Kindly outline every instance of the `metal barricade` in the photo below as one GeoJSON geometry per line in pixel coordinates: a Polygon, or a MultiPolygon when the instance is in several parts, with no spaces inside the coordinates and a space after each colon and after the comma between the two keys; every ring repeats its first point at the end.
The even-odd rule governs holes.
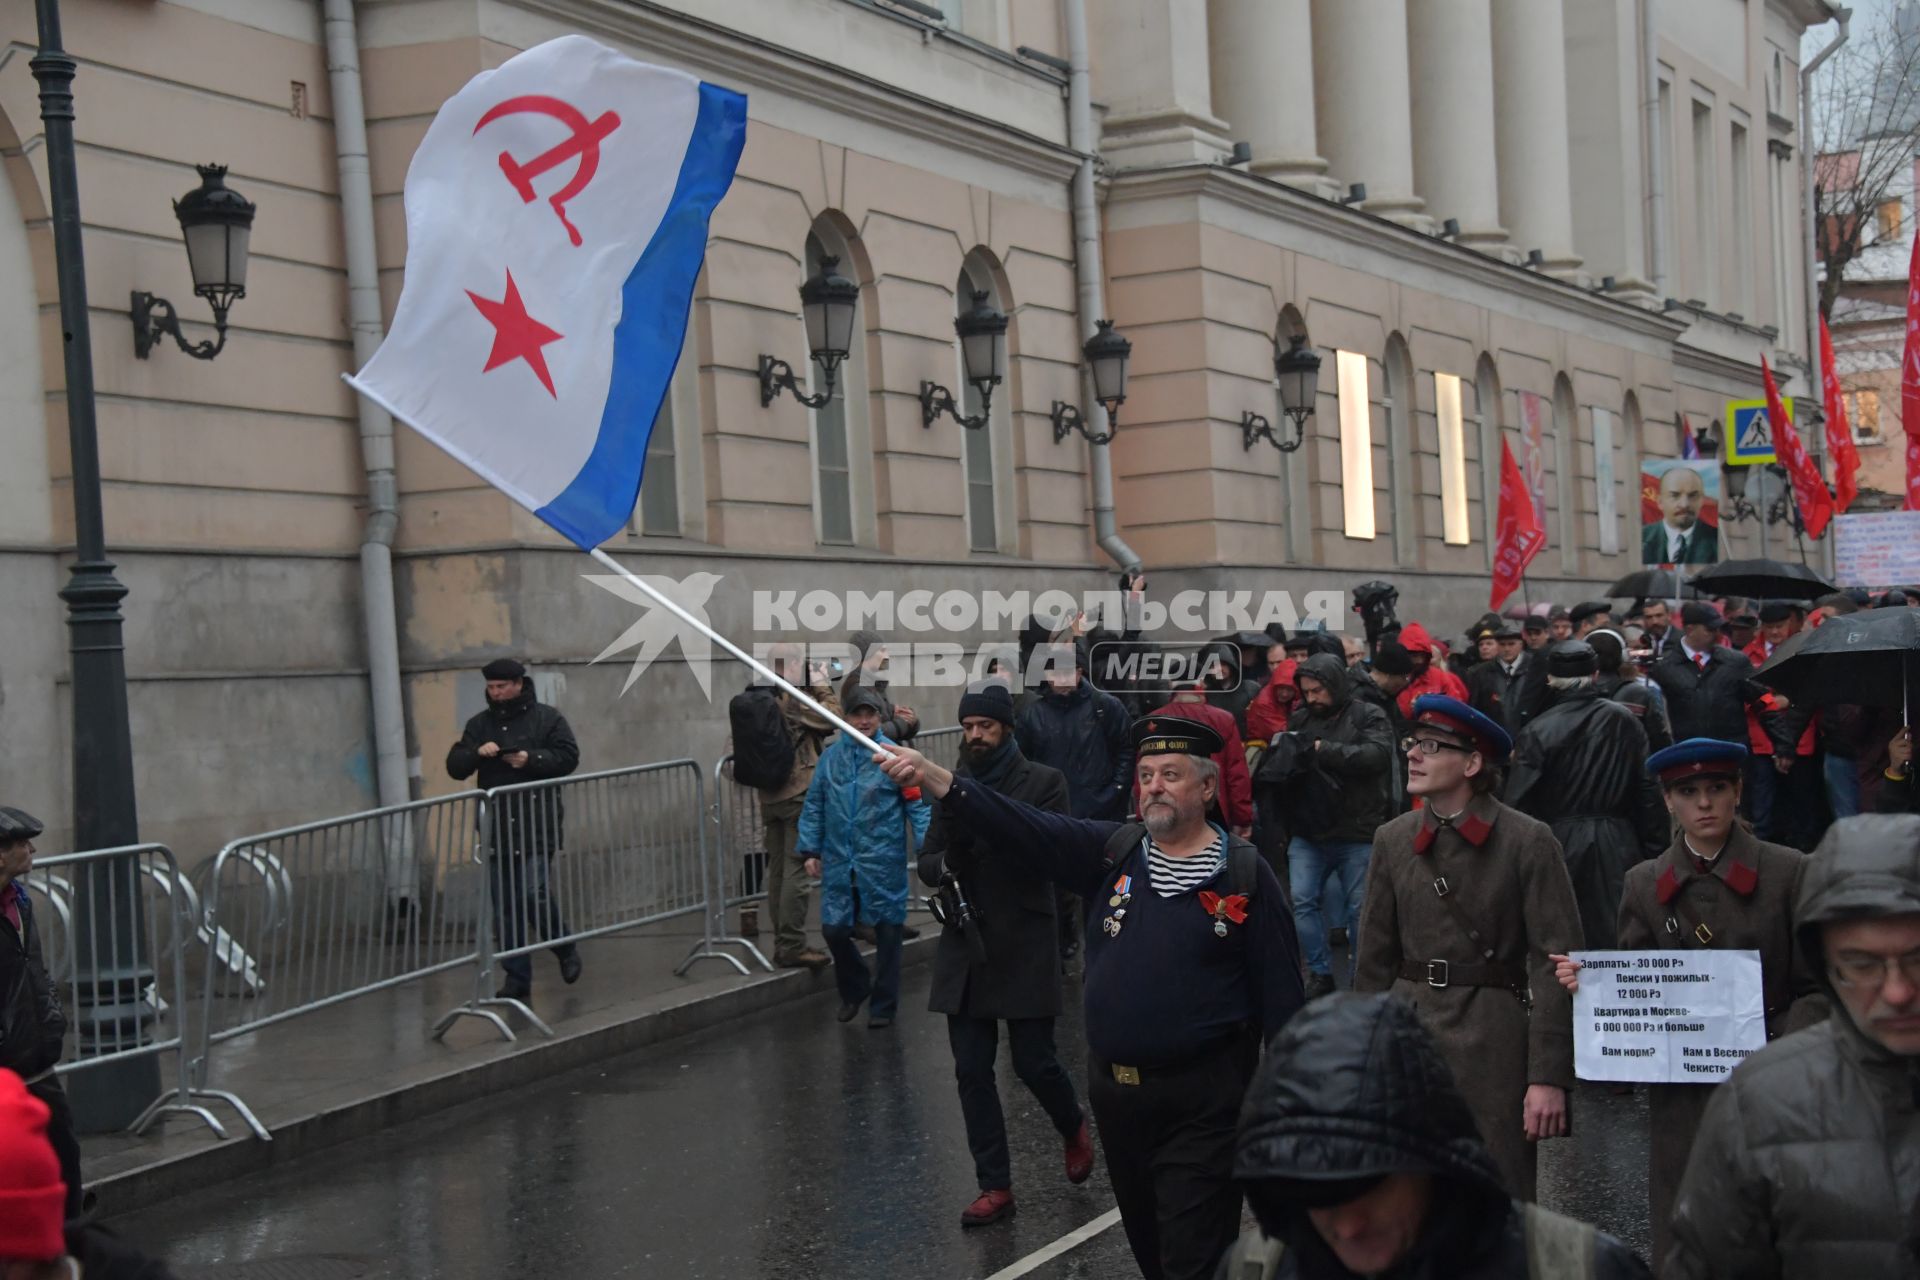
{"type": "MultiPolygon", "coordinates": [[[[205,923],[215,955],[206,965],[196,1077],[204,1082],[213,1045],[382,989],[477,963],[481,955],[486,898],[479,854],[486,813],[484,794],[471,791],[243,837],[221,848],[207,879],[205,923]]],[[[503,1022],[491,1013],[476,1013],[489,1019],[511,1038],[503,1022]]]]}
{"type": "Polygon", "coordinates": [[[933,763],[949,769],[953,768],[958,761],[958,755],[963,733],[961,726],[956,725],[923,731],[907,744],[922,753],[933,763]]]}
{"type": "Polygon", "coordinates": [[[748,974],[740,959],[718,948],[728,940],[721,923],[723,891],[709,856],[704,774],[695,761],[685,759],[496,788],[486,794],[487,839],[475,862],[483,865],[488,917],[481,922],[479,962],[473,998],[447,1014],[433,1030],[438,1037],[461,1015],[488,1018],[511,1040],[512,1034],[493,1009],[506,1008],[522,1015],[546,1036],[554,1033],[523,1001],[492,995],[493,972],[503,960],[569,947],[581,940],[693,914],[703,915],[702,938],[675,970],[677,976],[702,959],[720,960],[748,974]]]}
{"type": "Polygon", "coordinates": [[[189,1019],[195,1007],[187,998],[188,942],[201,925],[189,886],[169,848],[148,844],[38,858],[24,884],[46,909],[34,911],[46,965],[69,1019],[68,1044],[54,1072],[62,1078],[109,1063],[147,1056],[170,1059],[173,1080],[135,1120],[130,1131],[140,1135],[165,1114],[186,1114],[202,1120],[222,1139],[227,1133],[218,1119],[195,1098],[215,1099],[231,1105],[259,1137],[268,1134],[238,1096],[194,1085],[188,1057],[189,1019]],[[83,1022],[81,1012],[89,1008],[96,1014],[83,1022]]]}

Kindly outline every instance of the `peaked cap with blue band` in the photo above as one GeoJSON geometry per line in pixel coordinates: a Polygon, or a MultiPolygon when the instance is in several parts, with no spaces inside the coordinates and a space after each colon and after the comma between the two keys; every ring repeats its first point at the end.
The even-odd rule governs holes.
{"type": "Polygon", "coordinates": [[[1647,761],[1647,767],[1665,788],[1695,777],[1711,776],[1739,778],[1750,751],[1745,745],[1718,739],[1695,737],[1674,744],[1650,756],[1647,761]]]}
{"type": "Polygon", "coordinates": [[[1513,748],[1513,739],[1506,729],[1496,721],[1456,698],[1437,694],[1426,694],[1415,698],[1413,706],[1413,724],[1430,726],[1472,741],[1476,749],[1495,765],[1505,763],[1513,748]]]}

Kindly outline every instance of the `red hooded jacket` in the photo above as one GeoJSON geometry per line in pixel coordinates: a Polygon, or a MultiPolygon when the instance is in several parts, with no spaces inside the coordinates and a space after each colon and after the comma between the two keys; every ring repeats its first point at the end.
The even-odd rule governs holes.
{"type": "Polygon", "coordinates": [[[1418,673],[1398,695],[1397,704],[1403,717],[1412,721],[1414,699],[1426,694],[1439,694],[1466,701],[1469,695],[1463,681],[1440,666],[1433,639],[1419,622],[1409,622],[1400,633],[1397,641],[1412,654],[1426,654],[1429,660],[1426,670],[1418,673]]]}
{"type": "MultiPolygon", "coordinates": [[[[1247,766],[1245,749],[1233,713],[1203,702],[1174,701],[1163,705],[1150,712],[1150,716],[1173,716],[1203,722],[1220,734],[1225,743],[1224,749],[1211,757],[1219,770],[1221,782],[1220,805],[1228,827],[1243,830],[1251,827],[1254,819],[1250,777],[1247,766]]],[[[1136,778],[1134,812],[1139,812],[1139,786],[1136,778]]]]}

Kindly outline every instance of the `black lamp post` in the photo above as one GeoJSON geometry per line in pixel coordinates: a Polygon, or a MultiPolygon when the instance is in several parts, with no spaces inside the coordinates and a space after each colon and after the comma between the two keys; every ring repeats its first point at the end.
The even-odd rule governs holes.
{"type": "Polygon", "coordinates": [[[976,415],[963,415],[949,389],[930,381],[923,381],[919,387],[924,426],[930,428],[944,411],[965,428],[978,431],[989,423],[992,390],[1003,381],[1006,374],[1008,317],[992,305],[989,294],[983,291],[973,291],[971,308],[956,318],[955,331],[960,341],[964,376],[980,397],[980,412],[976,415]]]}
{"type": "Polygon", "coordinates": [[[859,286],[855,282],[837,273],[838,257],[823,256],[819,270],[800,287],[803,317],[811,359],[821,367],[824,384],[819,393],[810,395],[803,392],[789,363],[765,353],[758,359],[762,407],[769,406],[784,388],[808,408],[822,408],[832,398],[838,367],[849,354],[853,341],[859,286]]]}
{"type": "MultiPolygon", "coordinates": [[[[63,50],[58,0],[36,0],[39,48],[29,65],[39,83],[62,329],[76,558],[64,591],[70,630],[73,761],[74,848],[83,850],[121,847],[139,841],[120,606],[126,592],[106,557],[82,236],[77,192],[72,85],[77,62],[63,50]]],[[[70,946],[75,972],[77,1049],[82,1056],[100,1056],[146,1043],[149,1012],[141,999],[155,976],[146,958],[139,867],[130,857],[88,864],[78,879],[70,946]]],[[[159,1092],[158,1060],[141,1055],[73,1075],[69,1086],[79,1128],[92,1133],[125,1128],[159,1092]]]]}
{"type": "Polygon", "coordinates": [[[173,203],[187,249],[195,294],[210,302],[214,315],[217,338],[190,345],[181,330],[176,310],[168,300],[143,291],[134,291],[130,297],[136,356],[145,360],[163,335],[171,335],[183,353],[198,359],[213,359],[223,349],[227,331],[227,315],[233,302],[245,296],[250,233],[257,206],[224,185],[226,166],[196,166],[202,185],[173,203]]]}
{"type": "Polygon", "coordinates": [[[1315,411],[1321,357],[1309,347],[1306,334],[1296,334],[1291,337],[1288,349],[1275,357],[1275,371],[1281,408],[1293,429],[1291,440],[1282,440],[1274,433],[1270,422],[1265,416],[1249,411],[1243,413],[1243,450],[1251,450],[1256,441],[1264,439],[1280,452],[1287,453],[1298,450],[1303,443],[1305,422],[1315,411]]]}
{"type": "Polygon", "coordinates": [[[1110,426],[1106,432],[1094,433],[1089,430],[1079,409],[1065,402],[1055,401],[1051,407],[1055,443],[1063,442],[1068,434],[1076,430],[1092,445],[1106,445],[1117,435],[1117,417],[1119,406],[1125,402],[1132,344],[1114,329],[1111,320],[1097,320],[1095,334],[1083,345],[1083,353],[1092,377],[1095,399],[1107,412],[1110,426]]]}

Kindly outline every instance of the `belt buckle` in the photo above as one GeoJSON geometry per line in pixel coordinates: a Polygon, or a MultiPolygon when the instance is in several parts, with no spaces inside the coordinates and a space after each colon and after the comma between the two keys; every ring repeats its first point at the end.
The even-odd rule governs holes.
{"type": "Polygon", "coordinates": [[[1140,1072],[1137,1067],[1110,1064],[1113,1077],[1118,1084],[1129,1086],[1138,1086],[1141,1082],[1140,1072]]]}
{"type": "Polygon", "coordinates": [[[1443,989],[1449,986],[1450,971],[1448,962],[1443,959],[1426,961],[1426,982],[1429,987],[1437,989],[1443,989]],[[1438,969],[1438,975],[1436,979],[1436,965],[1438,969]]]}

